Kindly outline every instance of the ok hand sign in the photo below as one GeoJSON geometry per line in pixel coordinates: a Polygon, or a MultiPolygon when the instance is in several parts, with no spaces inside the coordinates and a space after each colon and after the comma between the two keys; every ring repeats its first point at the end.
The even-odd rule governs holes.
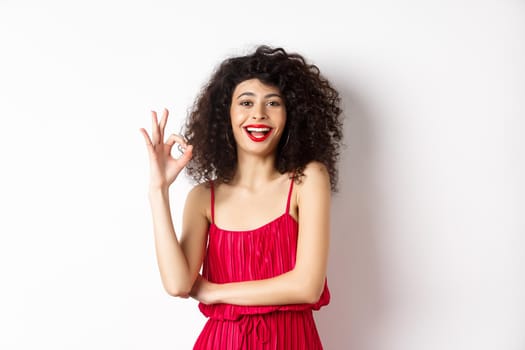
{"type": "Polygon", "coordinates": [[[144,137],[149,156],[150,164],[150,188],[156,188],[169,187],[177,177],[180,172],[186,165],[192,157],[192,146],[187,144],[182,136],[174,134],[169,135],[168,139],[163,144],[164,136],[164,131],[168,116],[168,109],[164,110],[159,124],[156,111],[152,111],[152,133],[153,141],[150,137],[148,133],[144,128],[139,128],[144,137]],[[175,143],[179,144],[184,151],[181,157],[177,159],[171,156],[171,152],[172,148],[175,143]]]}

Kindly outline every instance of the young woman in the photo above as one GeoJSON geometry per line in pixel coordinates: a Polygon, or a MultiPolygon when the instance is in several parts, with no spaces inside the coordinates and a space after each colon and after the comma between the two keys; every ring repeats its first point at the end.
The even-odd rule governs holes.
{"type": "Polygon", "coordinates": [[[311,312],[327,304],[330,297],[326,279],[330,226],[330,196],[336,187],[337,173],[336,165],[341,138],[340,101],[338,93],[320,73],[317,67],[307,63],[301,55],[287,53],[284,49],[260,46],[252,54],[227,59],[219,66],[197,99],[186,123],[184,137],[173,134],[166,137],[165,132],[168,111],[164,110],[159,122],[156,113],[152,111],[152,137],[142,128],[150,160],[151,178],[149,196],[153,217],[157,261],[164,287],[171,296],[192,297],[199,301],[199,310],[209,318],[193,349],[323,349],[311,312]],[[185,204],[180,239],[175,235],[170,210],[168,188],[184,167],[197,184],[189,193],[185,204]],[[176,142],[184,152],[178,160],[170,155],[176,142]]]}

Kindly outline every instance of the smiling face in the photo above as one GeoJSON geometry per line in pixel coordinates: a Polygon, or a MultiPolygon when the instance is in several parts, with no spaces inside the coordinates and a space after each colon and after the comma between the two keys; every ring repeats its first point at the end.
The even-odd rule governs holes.
{"type": "Polygon", "coordinates": [[[230,114],[233,132],[237,147],[237,151],[243,151],[263,155],[268,155],[275,151],[284,129],[286,121],[286,110],[283,98],[279,89],[273,86],[264,84],[259,79],[249,79],[238,84],[234,90],[230,110],[230,114]]]}

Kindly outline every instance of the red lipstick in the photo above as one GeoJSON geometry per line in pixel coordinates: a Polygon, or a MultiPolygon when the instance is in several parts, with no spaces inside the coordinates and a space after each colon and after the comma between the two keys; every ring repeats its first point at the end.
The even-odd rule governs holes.
{"type": "Polygon", "coordinates": [[[252,124],[244,127],[244,129],[251,140],[255,142],[262,142],[266,140],[270,135],[273,130],[270,126],[262,124],[252,124]]]}

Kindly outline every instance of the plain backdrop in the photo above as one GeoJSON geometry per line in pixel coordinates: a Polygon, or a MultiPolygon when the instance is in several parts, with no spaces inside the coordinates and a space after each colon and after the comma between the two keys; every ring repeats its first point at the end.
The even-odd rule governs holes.
{"type": "MultiPolygon", "coordinates": [[[[525,348],[524,211],[525,3],[519,0],[335,1],[85,1],[0,1],[0,349],[190,349],[205,320],[194,301],[171,298],[163,290],[155,259],[150,211],[147,197],[148,161],[140,127],[150,128],[150,111],[167,107],[171,113],[168,130],[178,132],[197,93],[219,62],[232,55],[245,54],[259,44],[268,44],[301,53],[325,75],[341,93],[345,116],[345,147],[341,155],[339,192],[333,195],[332,237],[328,276],[333,302],[315,314],[325,349],[384,350],[521,350],[525,348]]],[[[172,210],[177,231],[185,196],[193,184],[183,176],[171,188],[172,210]]]]}

